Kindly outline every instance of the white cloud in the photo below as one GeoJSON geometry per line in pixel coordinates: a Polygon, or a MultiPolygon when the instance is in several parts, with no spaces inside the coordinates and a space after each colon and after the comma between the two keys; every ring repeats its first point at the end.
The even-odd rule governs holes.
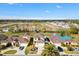
{"type": "Polygon", "coordinates": [[[56,8],[62,8],[62,6],[58,5],[56,5],[56,8]]]}
{"type": "Polygon", "coordinates": [[[16,3],[7,3],[10,5],[14,5],[16,3]]]}
{"type": "Polygon", "coordinates": [[[23,4],[15,3],[8,3],[9,5],[13,5],[17,4],[18,6],[23,7],[23,4]]]}

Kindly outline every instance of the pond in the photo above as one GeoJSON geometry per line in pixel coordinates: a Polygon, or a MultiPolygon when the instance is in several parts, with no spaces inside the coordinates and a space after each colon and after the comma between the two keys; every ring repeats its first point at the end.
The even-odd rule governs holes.
{"type": "Polygon", "coordinates": [[[60,39],[63,40],[71,40],[72,38],[72,36],[60,36],[60,39]]]}
{"type": "Polygon", "coordinates": [[[66,35],[62,36],[58,34],[55,33],[54,35],[53,33],[53,37],[57,38],[56,37],[61,40],[70,40],[74,37],[70,36],[68,36],[66,35]]]}

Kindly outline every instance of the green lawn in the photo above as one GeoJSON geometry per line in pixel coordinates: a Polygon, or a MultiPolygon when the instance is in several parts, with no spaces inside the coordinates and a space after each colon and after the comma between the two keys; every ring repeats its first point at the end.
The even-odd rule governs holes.
{"type": "Polygon", "coordinates": [[[17,32],[19,33],[15,32],[17,33],[9,32],[5,32],[1,34],[3,34],[8,35],[6,36],[18,35],[20,36],[24,34],[24,32],[17,32]]]}
{"type": "Polygon", "coordinates": [[[79,52],[77,51],[63,51],[67,54],[79,54],[79,52]]]}
{"type": "Polygon", "coordinates": [[[25,50],[25,55],[27,55],[33,47],[33,45],[29,46],[27,46],[25,50]]]}
{"type": "Polygon", "coordinates": [[[18,51],[16,50],[9,50],[3,53],[4,54],[14,54],[18,51]]]}

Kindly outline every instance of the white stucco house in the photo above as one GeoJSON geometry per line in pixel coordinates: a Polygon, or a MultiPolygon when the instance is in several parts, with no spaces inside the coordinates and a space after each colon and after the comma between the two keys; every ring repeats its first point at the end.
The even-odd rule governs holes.
{"type": "Polygon", "coordinates": [[[2,32],[9,32],[9,28],[4,28],[3,27],[2,32]]]}

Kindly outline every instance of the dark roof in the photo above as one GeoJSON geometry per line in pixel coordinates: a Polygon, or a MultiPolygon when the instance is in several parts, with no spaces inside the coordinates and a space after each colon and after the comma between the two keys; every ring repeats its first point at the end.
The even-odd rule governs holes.
{"type": "Polygon", "coordinates": [[[12,37],[20,37],[17,35],[12,35],[12,37]]]}
{"type": "Polygon", "coordinates": [[[0,41],[8,39],[8,36],[4,35],[5,34],[0,34],[0,41]]]}

